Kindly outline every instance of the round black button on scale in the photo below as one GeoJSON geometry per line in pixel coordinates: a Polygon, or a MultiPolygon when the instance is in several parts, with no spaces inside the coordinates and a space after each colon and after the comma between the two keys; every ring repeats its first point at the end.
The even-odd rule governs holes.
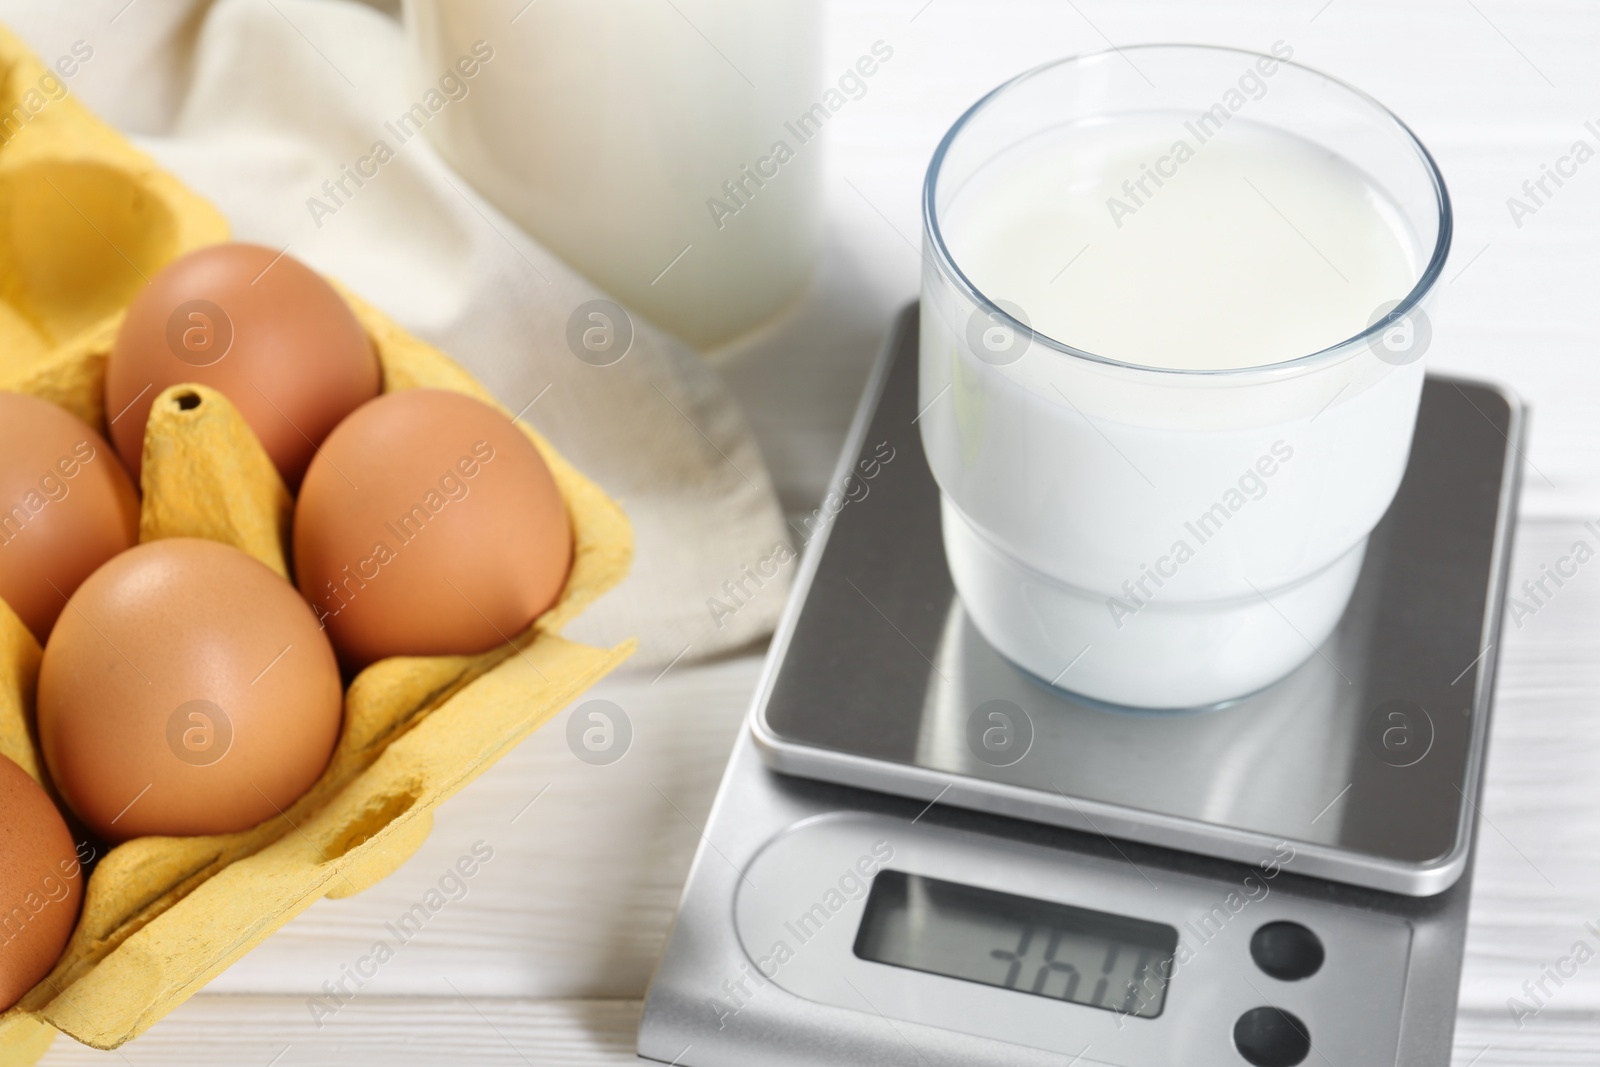
{"type": "Polygon", "coordinates": [[[1241,1056],[1255,1067],[1295,1067],[1305,1059],[1311,1048],[1311,1041],[1305,1025],[1294,1015],[1273,1007],[1258,1007],[1245,1012],[1237,1021],[1233,1030],[1234,1043],[1241,1056]]]}
{"type": "Polygon", "coordinates": [[[1288,921],[1278,921],[1264,925],[1255,932],[1250,943],[1251,956],[1259,968],[1271,977],[1285,981],[1295,981],[1309,977],[1319,970],[1325,959],[1324,949],[1316,934],[1301,924],[1288,921]]]}

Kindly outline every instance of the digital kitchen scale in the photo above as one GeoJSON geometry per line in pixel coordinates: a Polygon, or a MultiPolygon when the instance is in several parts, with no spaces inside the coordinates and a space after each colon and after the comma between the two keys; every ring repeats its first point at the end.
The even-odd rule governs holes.
{"type": "Polygon", "coordinates": [[[923,459],[918,430],[916,309],[903,313],[870,381],[833,484],[848,501],[808,547],[749,718],[728,765],[646,1004],[637,1044],[641,1058],[688,1067],[811,1067],[822,1064],[989,1065],[1429,1065],[1449,1063],[1500,618],[1518,481],[1522,416],[1517,402],[1493,386],[1429,376],[1403,486],[1371,540],[1357,589],[1340,627],[1299,670],[1263,692],[1221,708],[1188,713],[1138,713],[1076,699],[1002,660],[964,618],[943,559],[937,489],[923,459]]]}

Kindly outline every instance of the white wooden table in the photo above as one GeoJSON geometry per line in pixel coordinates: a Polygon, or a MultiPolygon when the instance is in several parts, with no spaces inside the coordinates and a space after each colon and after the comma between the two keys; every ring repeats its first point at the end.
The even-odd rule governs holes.
{"type": "MultiPolygon", "coordinates": [[[[1456,247],[1434,315],[1432,367],[1509,382],[1534,408],[1513,586],[1583,541],[1600,548],[1581,520],[1600,517],[1600,160],[1588,162],[1518,227],[1506,203],[1581,138],[1600,149],[1600,81],[1600,7],[1580,0],[1217,0],[830,0],[825,70],[837,75],[880,39],[894,48],[893,59],[829,125],[828,244],[813,293],[763,338],[721,358],[756,427],[789,511],[809,510],[820,497],[867,366],[896,307],[914,296],[919,279],[917,193],[931,146],[970,101],[1011,74],[1057,55],[1143,41],[1198,41],[1264,49],[1284,39],[1299,59],[1361,85],[1401,113],[1438,157],[1456,202],[1456,247]]],[[[761,649],[729,660],[610,680],[595,693],[621,703],[636,724],[632,750],[609,768],[579,763],[556,728],[535,736],[440,811],[432,838],[405,868],[357,899],[319,902],[145,1036],[116,1053],[96,1053],[60,1039],[45,1063],[202,1064],[630,1064],[640,1002],[728,750],[754,687],[761,649]],[[495,850],[462,899],[451,903],[336,1012],[325,991],[478,840],[495,850]]],[[[1600,562],[1592,562],[1505,638],[1455,1053],[1457,1065],[1600,1064],[1600,958],[1582,968],[1519,1028],[1506,1004],[1581,940],[1600,950],[1600,859],[1600,562]]]]}

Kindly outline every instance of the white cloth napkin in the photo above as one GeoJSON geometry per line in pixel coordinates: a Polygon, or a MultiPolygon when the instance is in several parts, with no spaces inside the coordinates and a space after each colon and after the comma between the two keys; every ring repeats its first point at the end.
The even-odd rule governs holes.
{"type": "MultiPolygon", "coordinates": [[[[601,368],[577,359],[567,340],[569,319],[582,304],[605,296],[497,212],[439,160],[421,135],[401,142],[384,125],[413,105],[406,75],[408,49],[399,23],[379,10],[338,0],[111,0],[70,4],[24,0],[0,5],[2,18],[49,63],[84,41],[94,53],[68,82],[69,89],[226,214],[237,238],[277,247],[336,278],[463,364],[621,503],[634,523],[638,551],[631,576],[568,629],[569,637],[601,643],[639,636],[638,665],[652,670],[736,648],[769,634],[786,592],[787,572],[756,586],[740,577],[787,540],[766,468],[742,415],[715,372],[688,348],[635,318],[633,346],[619,363],[601,368]],[[324,188],[369,153],[383,139],[395,155],[358,188],[348,180],[336,203],[324,188]]],[[[491,62],[476,77],[495,77],[491,62]]]]}

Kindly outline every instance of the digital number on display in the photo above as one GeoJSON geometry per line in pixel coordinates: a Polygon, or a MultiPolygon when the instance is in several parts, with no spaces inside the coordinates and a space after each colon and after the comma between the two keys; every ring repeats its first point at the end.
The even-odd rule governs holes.
{"type": "Polygon", "coordinates": [[[876,875],[853,951],[861,959],[1113,1011],[1132,1017],[1154,1018],[1163,1011],[1178,933],[1172,926],[885,869],[876,875]]]}

